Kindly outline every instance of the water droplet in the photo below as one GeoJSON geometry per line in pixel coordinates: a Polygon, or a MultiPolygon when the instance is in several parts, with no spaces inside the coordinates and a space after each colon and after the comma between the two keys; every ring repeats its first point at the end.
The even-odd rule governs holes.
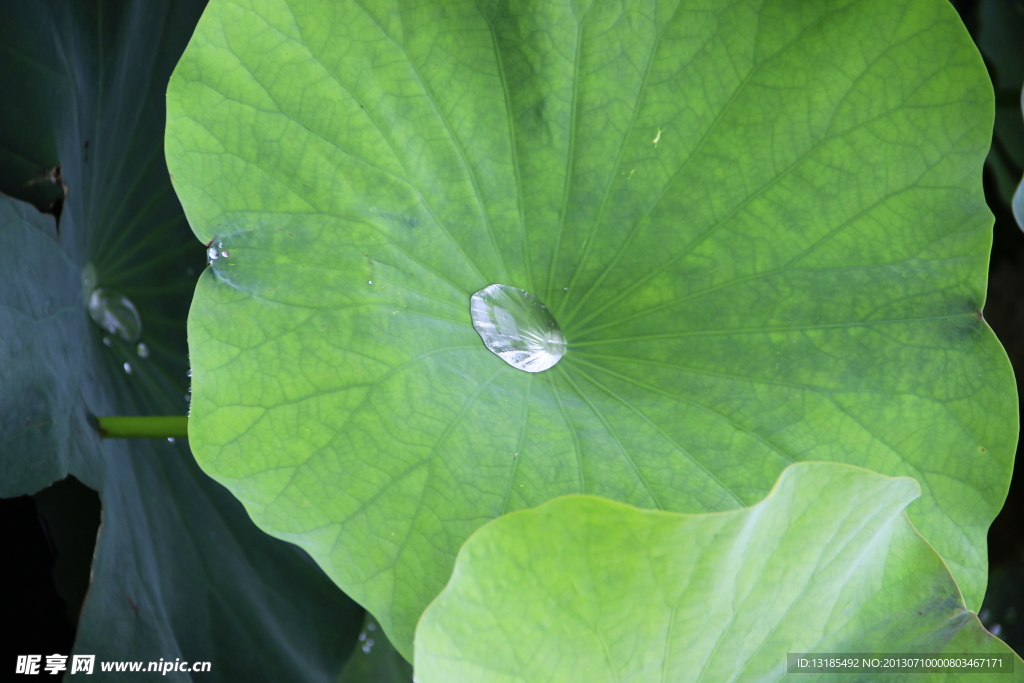
{"type": "Polygon", "coordinates": [[[207,249],[207,255],[209,260],[212,261],[216,260],[219,256],[218,249],[212,246],[207,249]]]}
{"type": "Polygon", "coordinates": [[[108,347],[112,346],[112,340],[108,337],[104,336],[102,340],[103,344],[108,347]]]}
{"type": "Polygon", "coordinates": [[[368,280],[368,285],[373,285],[373,281],[371,279],[369,282],[368,280]]]}
{"type": "Polygon", "coordinates": [[[362,642],[366,640],[367,636],[367,634],[365,633],[361,633],[359,636],[359,640],[362,642]]]}
{"type": "Polygon", "coordinates": [[[565,342],[559,327],[550,312],[534,295],[514,287],[498,284],[493,284],[474,294],[471,299],[471,314],[474,327],[488,348],[510,365],[518,369],[533,373],[543,371],[555,365],[566,352],[565,342]]]}
{"type": "Polygon", "coordinates": [[[134,342],[141,336],[142,324],[139,314],[133,303],[124,295],[112,290],[99,288],[92,291],[88,300],[88,310],[91,318],[106,331],[130,342],[134,342]]]}
{"type": "Polygon", "coordinates": [[[374,631],[376,628],[376,624],[372,622],[371,622],[367,624],[366,628],[370,631],[374,631]]]}
{"type": "Polygon", "coordinates": [[[368,639],[366,642],[366,644],[367,646],[372,648],[373,644],[374,646],[374,642],[372,639],[368,639]]]}
{"type": "Polygon", "coordinates": [[[139,357],[145,359],[149,357],[150,351],[148,347],[144,342],[140,342],[136,347],[137,353],[139,357]]]}
{"type": "Polygon", "coordinates": [[[185,394],[184,397],[184,399],[186,403],[190,403],[191,399],[191,397],[189,394],[185,394]]]}
{"type": "Polygon", "coordinates": [[[363,645],[362,647],[362,651],[367,654],[369,654],[370,653],[372,648],[368,645],[363,645]]]}
{"type": "Polygon", "coordinates": [[[230,257],[229,256],[229,251],[227,250],[222,250],[221,253],[221,257],[226,258],[230,257]]]}
{"type": "Polygon", "coordinates": [[[173,437],[168,437],[167,440],[169,443],[173,443],[175,442],[175,438],[173,437]]]}
{"type": "Polygon", "coordinates": [[[568,287],[564,287],[563,290],[564,291],[568,291],[569,288],[568,287]]]}
{"type": "Polygon", "coordinates": [[[219,249],[223,248],[223,242],[218,242],[217,247],[219,249]]]}
{"type": "Polygon", "coordinates": [[[133,370],[131,365],[127,362],[126,361],[123,365],[124,371],[128,374],[132,374],[133,370]]]}
{"type": "Polygon", "coordinates": [[[192,374],[192,371],[190,367],[187,372],[187,377],[191,378],[192,374]]]}

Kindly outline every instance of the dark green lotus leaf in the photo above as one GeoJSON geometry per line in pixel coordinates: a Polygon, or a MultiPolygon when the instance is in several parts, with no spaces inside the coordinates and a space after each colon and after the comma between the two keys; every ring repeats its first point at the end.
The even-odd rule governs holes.
{"type": "Polygon", "coordinates": [[[367,613],[355,650],[346,663],[345,667],[335,683],[413,683],[413,667],[392,645],[373,616],[367,613]]]}
{"type": "Polygon", "coordinates": [[[198,469],[186,444],[154,440],[100,442],[88,415],[184,414],[188,387],[185,321],[191,291],[204,262],[172,190],[162,156],[165,83],[199,16],[203,2],[135,1],[7,3],[0,11],[0,81],[6,97],[0,112],[0,190],[35,202],[53,215],[6,195],[0,203],[0,496],[34,492],[69,473],[100,493],[103,509],[88,595],[79,618],[75,652],[96,655],[96,675],[103,661],[211,661],[211,671],[194,677],[206,681],[334,680],[357,635],[362,611],[345,597],[301,550],[267,537],[252,524],[238,501],[198,469]],[[143,352],[90,321],[85,297],[94,285],[126,295],[141,314],[143,352]]]}
{"type": "Polygon", "coordinates": [[[978,46],[988,63],[997,92],[992,148],[987,160],[1000,195],[1013,209],[1018,222],[1024,225],[1024,207],[1019,189],[1024,171],[1024,125],[1021,114],[1021,97],[1024,84],[1024,4],[1021,0],[980,0],[977,4],[977,24],[976,35],[978,46]]]}
{"type": "Polygon", "coordinates": [[[992,218],[981,192],[981,169],[992,131],[992,91],[979,55],[947,0],[765,0],[673,2],[448,2],[285,0],[212,1],[168,86],[167,159],[189,222],[217,258],[200,279],[188,322],[195,391],[190,437],[200,465],[238,496],[261,528],[305,547],[339,585],[376,615],[401,652],[410,656],[415,622],[448,578],[458,547],[488,519],[568,493],[592,493],[642,507],[687,512],[728,510],[757,502],[794,460],[836,461],[919,479],[924,493],[908,514],[949,564],[972,608],[985,592],[985,533],[1005,496],[1017,434],[1016,396],[1010,365],[982,317],[992,218]],[[549,371],[524,373],[490,352],[472,325],[470,298],[493,283],[528,291],[551,310],[569,350],[549,371]]]}
{"type": "Polygon", "coordinates": [[[857,468],[827,463],[797,463],[786,469],[767,498],[751,508],[719,514],[685,515],[640,509],[588,496],[565,496],[532,510],[516,512],[483,526],[460,550],[450,583],[424,614],[416,631],[416,670],[419,683],[476,683],[566,681],[622,683],[626,681],[774,681],[786,679],[788,653],[810,655],[852,653],[1000,657],[1002,673],[981,674],[968,668],[944,673],[905,672],[893,677],[848,672],[790,675],[815,680],[1018,681],[1024,676],[1024,662],[984,628],[968,609],[944,562],[914,528],[903,510],[921,491],[910,478],[888,478],[857,468]]]}

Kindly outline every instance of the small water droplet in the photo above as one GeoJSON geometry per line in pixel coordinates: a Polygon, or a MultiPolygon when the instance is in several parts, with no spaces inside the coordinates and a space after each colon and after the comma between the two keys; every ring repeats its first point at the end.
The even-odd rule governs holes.
{"type": "Polygon", "coordinates": [[[209,260],[212,261],[216,260],[219,256],[217,248],[212,246],[207,249],[207,255],[209,260]]]}
{"type": "Polygon", "coordinates": [[[137,353],[139,357],[145,359],[149,357],[150,351],[148,347],[144,342],[140,342],[136,347],[137,353]]]}
{"type": "Polygon", "coordinates": [[[99,288],[92,291],[88,300],[88,311],[92,319],[103,329],[130,342],[134,342],[141,336],[142,324],[140,315],[132,302],[124,295],[112,290],[99,288]]]}
{"type": "Polygon", "coordinates": [[[191,378],[192,374],[192,371],[190,367],[187,371],[187,377],[191,378]]]}
{"type": "Polygon", "coordinates": [[[184,397],[184,399],[186,403],[190,403],[191,399],[191,397],[189,394],[185,394],[184,397]]]}
{"type": "Polygon", "coordinates": [[[563,290],[564,291],[568,291],[569,288],[568,287],[564,287],[563,290]]]}
{"type": "Polygon", "coordinates": [[[190,395],[192,391],[192,388],[190,384],[187,388],[187,391],[190,395]]]}
{"type": "Polygon", "coordinates": [[[108,337],[104,336],[102,340],[103,344],[108,347],[112,346],[112,340],[108,337]]]}
{"type": "Polygon", "coordinates": [[[229,256],[229,251],[227,250],[222,250],[221,253],[221,257],[226,258],[230,257],[229,256]]]}
{"type": "Polygon", "coordinates": [[[366,644],[367,646],[372,648],[374,644],[374,642],[372,639],[368,639],[366,642],[366,644]]]}
{"type": "Polygon", "coordinates": [[[370,653],[372,648],[368,645],[363,645],[362,647],[362,651],[367,654],[369,654],[370,653]]]}
{"type": "Polygon", "coordinates": [[[223,248],[223,242],[218,242],[217,247],[219,249],[223,248]]]}
{"type": "Polygon", "coordinates": [[[367,624],[366,628],[370,631],[374,631],[376,628],[376,624],[372,622],[371,622],[367,624]]]}
{"type": "Polygon", "coordinates": [[[131,365],[127,362],[126,361],[123,365],[124,371],[128,374],[132,374],[133,370],[131,365]]]}
{"type": "Polygon", "coordinates": [[[373,281],[371,279],[369,282],[368,280],[368,285],[373,285],[373,281]]]}
{"type": "Polygon", "coordinates": [[[173,443],[175,442],[175,438],[173,437],[168,437],[167,440],[169,443],[173,443]]]}
{"type": "Polygon", "coordinates": [[[518,288],[500,284],[493,284],[473,294],[471,301],[471,315],[474,327],[484,342],[486,347],[513,367],[528,372],[541,372],[554,366],[566,352],[566,346],[561,331],[550,312],[534,295],[518,288]]]}

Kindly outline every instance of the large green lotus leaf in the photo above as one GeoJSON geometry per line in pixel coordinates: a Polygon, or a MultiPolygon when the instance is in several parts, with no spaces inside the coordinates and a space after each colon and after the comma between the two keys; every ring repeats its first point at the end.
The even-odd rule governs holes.
{"type": "Polygon", "coordinates": [[[59,220],[9,196],[0,197],[0,496],[34,492],[70,473],[100,493],[103,509],[87,597],[79,616],[75,652],[97,655],[96,674],[102,661],[211,661],[212,669],[195,680],[333,680],[356,639],[361,612],[299,549],[270,538],[254,526],[238,501],[198,469],[185,442],[100,440],[88,415],[182,414],[186,410],[187,370],[185,327],[189,293],[204,262],[171,187],[162,156],[163,90],[204,3],[139,0],[132,2],[58,2],[7,3],[0,11],[0,79],[6,99],[0,110],[0,190],[50,204],[54,187],[64,200],[59,220]],[[140,312],[149,358],[140,358],[134,344],[110,335],[110,346],[103,343],[104,332],[91,321],[85,307],[82,271],[91,261],[99,285],[127,294],[140,312]]]}
{"type": "Polygon", "coordinates": [[[979,56],[946,0],[611,2],[212,1],[169,84],[167,155],[176,190],[196,235],[218,251],[197,285],[188,323],[195,393],[189,436],[201,466],[236,494],[261,528],[304,546],[344,589],[374,613],[406,657],[420,612],[444,585],[461,542],[490,518],[567,493],[591,493],[647,508],[694,512],[734,509],[761,500],[785,466],[800,460],[840,461],[920,480],[924,492],[910,516],[946,559],[974,607],[986,585],[985,532],[1005,496],[1017,432],[1016,398],[1010,364],[981,316],[992,218],[982,199],[980,173],[992,126],[992,93],[979,56]],[[487,350],[471,324],[470,296],[494,282],[530,291],[550,307],[569,345],[558,366],[538,374],[517,370],[487,350]]]}
{"type": "MultiPolygon", "coordinates": [[[[798,463],[787,468],[766,500],[742,511],[691,515],[645,510],[590,496],[565,496],[535,509],[513,513],[482,527],[460,550],[450,583],[423,615],[416,632],[416,674],[420,683],[475,683],[563,681],[611,682],[668,681],[775,681],[786,677],[787,653],[904,653],[1000,655],[1012,673],[987,675],[994,680],[1024,680],[1024,663],[1004,643],[986,632],[975,614],[967,610],[954,580],[936,551],[916,532],[903,510],[920,492],[910,478],[888,478],[858,468],[828,463],[798,463]]],[[[976,671],[948,674],[904,673],[900,678],[917,681],[976,681],[976,671]]],[[[850,681],[851,673],[814,675],[813,680],[850,681]]],[[[890,679],[876,674],[863,680],[890,679]]]]}

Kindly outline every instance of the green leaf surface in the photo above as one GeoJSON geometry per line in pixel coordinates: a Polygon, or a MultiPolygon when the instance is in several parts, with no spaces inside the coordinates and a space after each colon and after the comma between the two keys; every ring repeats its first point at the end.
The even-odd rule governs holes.
{"type": "MultiPolygon", "coordinates": [[[[9,101],[0,110],[0,191],[37,201],[38,179],[59,166],[63,204],[59,221],[12,197],[0,196],[0,497],[35,492],[70,473],[100,494],[103,518],[93,557],[91,583],[79,619],[74,652],[96,655],[95,674],[108,661],[211,661],[211,671],[195,677],[207,681],[270,680],[333,681],[356,639],[361,613],[301,550],[266,536],[252,524],[239,502],[197,468],[186,443],[161,440],[101,441],[88,415],[185,415],[188,382],[185,325],[190,293],[204,262],[172,190],[162,155],[165,83],[200,14],[203,2],[133,1],[7,3],[0,11],[0,82],[9,101]],[[105,334],[88,316],[82,272],[92,262],[97,285],[126,294],[139,310],[148,357],[141,358],[134,344],[105,334]]],[[[189,674],[176,673],[167,680],[190,680],[189,674]]]]}
{"type": "Polygon", "coordinates": [[[1010,365],[981,315],[992,218],[984,203],[979,178],[992,127],[992,92],[978,53],[946,0],[612,2],[326,2],[311,0],[212,1],[169,84],[167,155],[175,186],[196,236],[223,251],[199,280],[188,323],[195,392],[190,437],[201,466],[240,498],[261,528],[304,546],[340,586],[377,616],[401,652],[410,657],[414,623],[447,579],[461,542],[488,519],[568,493],[595,494],[642,507],[692,512],[730,510],[760,501],[786,465],[803,460],[837,461],[919,479],[924,493],[909,515],[945,558],[973,607],[985,592],[985,533],[1005,495],[1017,433],[1016,395],[1010,365]],[[470,296],[494,282],[529,291],[550,308],[569,348],[556,367],[534,375],[512,368],[485,348],[470,319],[470,296]]]}
{"type": "MultiPolygon", "coordinates": [[[[750,508],[726,513],[690,515],[644,510],[589,496],[565,496],[531,510],[513,513],[483,527],[461,548],[450,583],[424,614],[416,633],[416,673],[420,683],[466,683],[566,681],[610,682],[667,681],[775,681],[786,677],[787,653],[846,653],[997,654],[1015,664],[1013,671],[1024,674],[1024,663],[1001,641],[987,633],[974,613],[967,610],[952,576],[932,547],[916,531],[903,510],[920,492],[910,478],[887,478],[858,468],[828,463],[799,463],[786,468],[767,499],[750,508]]],[[[976,671],[953,674],[904,673],[898,678],[917,681],[977,681],[976,671]]],[[[851,681],[851,673],[815,674],[813,680],[851,681]]],[[[1022,674],[985,674],[985,680],[1022,680],[1022,674]]],[[[857,680],[897,679],[873,674],[857,680]]]]}

